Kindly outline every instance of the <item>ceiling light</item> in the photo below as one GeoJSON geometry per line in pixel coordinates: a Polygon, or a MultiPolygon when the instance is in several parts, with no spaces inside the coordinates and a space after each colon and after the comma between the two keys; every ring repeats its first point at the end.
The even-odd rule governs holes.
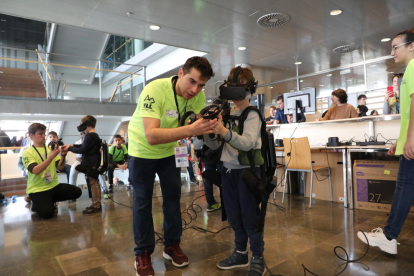
{"type": "Polygon", "coordinates": [[[132,12],[128,12],[125,14],[129,17],[133,15],[133,13],[132,12]]]}
{"type": "Polygon", "coordinates": [[[72,92],[67,92],[65,93],[70,94],[72,92]]]}
{"type": "Polygon", "coordinates": [[[88,80],[89,79],[84,79],[81,81],[87,82],[88,80]]]}
{"type": "Polygon", "coordinates": [[[389,74],[394,74],[394,72],[389,72],[389,74]]]}
{"type": "Polygon", "coordinates": [[[97,115],[97,117],[104,117],[104,115],[97,115]]]}
{"type": "Polygon", "coordinates": [[[297,65],[299,65],[303,63],[299,61],[294,63],[297,65]]]}
{"type": "Polygon", "coordinates": [[[3,73],[3,71],[0,71],[0,73],[3,73]]]}
{"type": "Polygon", "coordinates": [[[325,86],[322,84],[318,86],[323,87],[325,86]]]}
{"type": "Polygon", "coordinates": [[[243,51],[247,49],[246,47],[242,46],[243,47],[238,47],[238,50],[243,51]]]}
{"type": "Polygon", "coordinates": [[[370,65],[370,67],[376,67],[378,65],[372,64],[374,65],[370,65]]]}
{"type": "Polygon", "coordinates": [[[303,80],[300,80],[300,82],[303,82],[303,80]]]}
{"type": "Polygon", "coordinates": [[[391,38],[385,38],[381,39],[381,42],[387,42],[391,40],[391,38]]]}
{"type": "Polygon", "coordinates": [[[125,95],[127,96],[131,94],[127,93],[125,95]]]}
{"type": "Polygon", "coordinates": [[[272,89],[273,89],[273,87],[269,87],[272,89]]]}
{"type": "Polygon", "coordinates": [[[151,25],[148,27],[152,30],[159,30],[161,27],[157,25],[151,25]]]}
{"type": "Polygon", "coordinates": [[[24,113],[21,115],[26,116],[30,116],[32,114],[28,114],[24,113]]]}
{"type": "Polygon", "coordinates": [[[334,16],[337,15],[341,14],[342,12],[342,10],[338,10],[340,9],[336,10],[332,10],[330,13],[330,15],[334,16]]]}
{"type": "Polygon", "coordinates": [[[325,76],[331,77],[332,75],[333,74],[328,74],[325,76]]]}

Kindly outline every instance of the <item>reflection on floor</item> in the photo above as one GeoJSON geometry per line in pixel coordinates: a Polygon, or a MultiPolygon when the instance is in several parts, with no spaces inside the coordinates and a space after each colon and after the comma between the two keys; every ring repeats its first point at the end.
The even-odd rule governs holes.
{"type": "MultiPolygon", "coordinates": [[[[86,189],[81,198],[74,203],[63,202],[59,204],[59,214],[51,220],[41,220],[31,214],[22,197],[5,207],[0,207],[0,276],[39,275],[45,276],[70,275],[84,276],[89,275],[135,275],[133,265],[134,259],[131,209],[105,199],[103,214],[82,215],[81,211],[90,204],[86,189]]],[[[274,274],[289,275],[304,275],[301,264],[305,264],[310,270],[320,275],[333,275],[343,269],[343,262],[336,258],[332,249],[337,245],[345,247],[352,259],[362,256],[365,246],[356,236],[356,231],[360,229],[367,231],[385,224],[387,217],[386,213],[359,210],[351,211],[343,208],[341,204],[316,200],[310,211],[302,196],[287,197],[285,213],[270,205],[265,228],[265,257],[268,265],[274,274]]],[[[190,265],[182,269],[176,268],[162,257],[162,245],[158,245],[152,257],[153,265],[157,275],[246,275],[248,269],[238,269],[231,271],[221,271],[216,268],[216,262],[226,256],[233,248],[233,235],[231,229],[227,229],[217,234],[206,234],[190,229],[184,232],[181,245],[184,252],[189,256],[190,265]]],[[[373,247],[360,263],[351,263],[342,275],[414,275],[414,216],[410,216],[406,223],[399,239],[398,256],[391,256],[373,247]]],[[[206,202],[203,196],[195,202],[204,208],[192,225],[216,231],[228,225],[227,222],[221,222],[221,211],[209,213],[205,212],[206,202]]],[[[162,201],[159,186],[155,186],[153,204],[155,230],[161,233],[163,217],[161,210],[162,201]]],[[[203,193],[202,186],[189,186],[182,184],[182,209],[186,208],[195,198],[203,193]]],[[[122,185],[115,189],[114,197],[115,201],[132,206],[132,191],[126,191],[122,185]]],[[[277,203],[282,202],[278,194],[277,203]]],[[[214,191],[218,200],[218,190],[214,191]]]]}

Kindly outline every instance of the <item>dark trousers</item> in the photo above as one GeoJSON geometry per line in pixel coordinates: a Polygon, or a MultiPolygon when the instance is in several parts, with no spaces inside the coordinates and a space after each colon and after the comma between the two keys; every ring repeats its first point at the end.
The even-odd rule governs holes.
{"type": "Polygon", "coordinates": [[[250,247],[254,257],[261,257],[263,254],[263,232],[258,230],[259,218],[260,214],[259,203],[253,194],[249,189],[248,185],[241,177],[243,169],[229,169],[223,166],[221,172],[223,198],[225,209],[229,223],[235,234],[235,240],[236,250],[241,251],[246,251],[248,239],[250,242],[250,247]]]}
{"type": "Polygon", "coordinates": [[[69,183],[69,179],[71,167],[70,165],[66,164],[63,170],[58,170],[62,173],[66,173],[67,177],[67,183],[69,183]]]}
{"type": "Polygon", "coordinates": [[[193,169],[193,165],[191,161],[189,161],[189,166],[187,168],[189,174],[190,180],[193,180],[191,181],[195,180],[194,170],[193,169]]]}
{"type": "MultiPolygon", "coordinates": [[[[207,179],[203,178],[204,189],[207,203],[211,205],[216,203],[216,201],[214,197],[213,188],[213,184],[216,184],[207,179]]],[[[204,164],[205,170],[212,169],[212,170],[216,170],[221,173],[222,163],[220,162],[216,164],[204,164]]]]}
{"type": "Polygon", "coordinates": [[[384,229],[384,232],[387,237],[392,239],[396,239],[400,233],[403,226],[412,206],[414,199],[414,160],[407,160],[401,154],[399,162],[399,168],[395,192],[393,198],[391,209],[387,223],[384,229]]]}
{"type": "Polygon", "coordinates": [[[114,171],[118,164],[121,165],[125,163],[124,161],[118,161],[116,162],[114,161],[108,165],[108,182],[110,185],[113,184],[114,172],[114,171]]]}
{"type": "Polygon", "coordinates": [[[150,253],[154,252],[155,244],[154,227],[152,213],[152,202],[155,174],[158,174],[163,198],[163,207],[164,221],[163,225],[164,235],[164,245],[167,247],[176,242],[180,241],[182,234],[182,226],[180,205],[181,189],[180,168],[176,168],[174,155],[169,157],[160,159],[147,159],[132,157],[129,160],[129,176],[133,189],[133,221],[134,239],[136,246],[134,249],[136,256],[142,253],[146,250],[150,253]]]}
{"type": "Polygon", "coordinates": [[[65,184],[58,184],[58,185],[46,191],[28,194],[32,202],[35,211],[39,216],[40,218],[47,219],[53,216],[54,212],[54,203],[56,202],[70,200],[79,198],[82,194],[82,190],[78,187],[73,185],[65,184]]]}

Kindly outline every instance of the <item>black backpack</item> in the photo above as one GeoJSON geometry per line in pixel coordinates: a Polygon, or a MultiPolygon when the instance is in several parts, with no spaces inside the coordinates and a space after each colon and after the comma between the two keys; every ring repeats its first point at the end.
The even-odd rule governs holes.
{"type": "Polygon", "coordinates": [[[274,141],[274,137],[272,133],[266,131],[266,123],[258,109],[253,106],[248,106],[242,113],[240,116],[233,116],[231,115],[227,118],[223,118],[226,121],[231,118],[233,120],[238,120],[239,135],[242,135],[244,127],[244,123],[248,116],[249,112],[257,112],[261,122],[261,137],[262,143],[261,150],[261,154],[264,161],[262,165],[260,165],[260,176],[257,175],[255,167],[253,154],[249,151],[248,155],[250,168],[244,169],[242,176],[249,186],[251,191],[256,195],[256,197],[261,204],[261,210],[259,224],[259,230],[263,229],[266,212],[267,204],[270,193],[274,190],[275,186],[272,182],[274,174],[276,170],[276,158],[274,141]]]}

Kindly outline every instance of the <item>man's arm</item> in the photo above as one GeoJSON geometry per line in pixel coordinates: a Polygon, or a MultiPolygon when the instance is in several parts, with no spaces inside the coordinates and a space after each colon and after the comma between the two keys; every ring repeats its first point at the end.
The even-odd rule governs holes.
{"type": "Polygon", "coordinates": [[[212,128],[219,123],[215,120],[210,120],[200,119],[190,125],[174,128],[160,128],[160,120],[155,118],[144,117],[143,122],[145,134],[147,140],[150,145],[155,145],[168,143],[183,139],[190,136],[208,134],[213,132],[212,128]]]}
{"type": "Polygon", "coordinates": [[[414,159],[414,92],[411,96],[410,113],[410,117],[408,129],[407,134],[407,140],[404,146],[403,153],[404,156],[407,160],[414,159]]]}
{"type": "Polygon", "coordinates": [[[60,160],[56,161],[56,166],[58,170],[63,170],[65,167],[66,163],[65,158],[66,160],[66,155],[62,155],[64,154],[60,155],[62,156],[60,160]]]}
{"type": "Polygon", "coordinates": [[[50,164],[59,153],[60,152],[58,148],[57,150],[50,151],[50,156],[48,156],[46,160],[39,164],[33,163],[28,166],[28,168],[29,172],[34,173],[32,174],[38,175],[44,171],[50,164]],[[33,167],[31,167],[32,164],[37,164],[33,167]]]}

